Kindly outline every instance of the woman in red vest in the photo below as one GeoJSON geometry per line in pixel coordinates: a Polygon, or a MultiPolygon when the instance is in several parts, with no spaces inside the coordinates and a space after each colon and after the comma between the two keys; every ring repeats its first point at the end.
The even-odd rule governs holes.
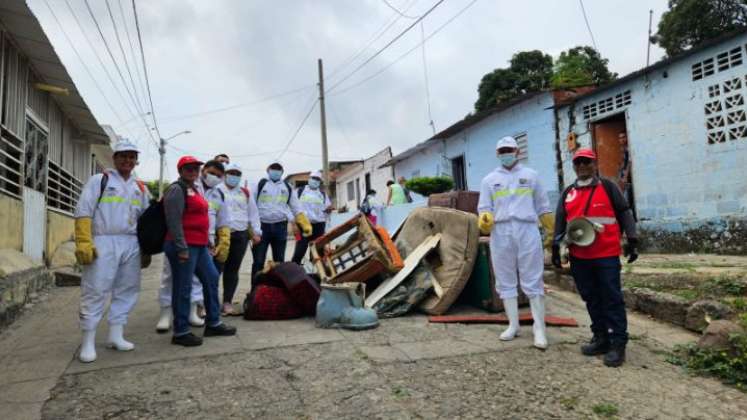
{"type": "Polygon", "coordinates": [[[197,276],[203,287],[204,300],[207,314],[204,336],[228,336],[235,335],[236,329],[221,322],[220,317],[220,306],[218,296],[218,281],[219,275],[208,249],[209,239],[209,227],[208,202],[201,194],[195,184],[199,176],[202,162],[191,156],[184,156],[178,162],[179,179],[168,188],[164,195],[163,202],[168,231],[165,239],[164,252],[170,263],[173,279],[172,306],[174,313],[174,320],[172,344],[187,346],[200,346],[203,339],[192,334],[189,322],[190,298],[193,274],[197,276]]]}
{"type": "Polygon", "coordinates": [[[638,258],[636,226],[633,214],[616,183],[597,176],[596,154],[590,149],[580,149],[573,155],[573,166],[578,179],[564,191],[558,203],[551,262],[557,267],[561,267],[560,244],[565,236],[567,222],[582,217],[603,227],[589,246],[569,245],[571,272],[580,295],[585,302],[591,319],[592,341],[581,347],[582,353],[587,356],[604,355],[604,364],[613,368],[622,365],[625,359],[625,347],[628,340],[626,311],[621,288],[620,270],[621,236],[623,230],[626,236],[625,256],[629,257],[628,264],[638,258]]]}

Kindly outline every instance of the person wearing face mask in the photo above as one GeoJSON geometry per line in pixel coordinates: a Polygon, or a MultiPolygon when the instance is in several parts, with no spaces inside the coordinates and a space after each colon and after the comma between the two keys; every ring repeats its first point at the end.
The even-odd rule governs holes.
{"type": "Polygon", "coordinates": [[[333,208],[329,199],[321,187],[322,183],[321,173],[318,171],[311,173],[307,187],[303,187],[298,190],[299,201],[303,212],[307,215],[312,226],[312,232],[310,236],[301,238],[296,244],[292,261],[300,265],[307,251],[309,242],[314,240],[324,235],[326,226],[326,219],[333,208]]]}
{"type": "Polygon", "coordinates": [[[178,162],[179,180],[169,186],[164,195],[163,204],[167,228],[164,246],[164,253],[169,262],[173,280],[172,304],[174,316],[172,344],[184,346],[198,346],[202,344],[202,338],[192,334],[189,323],[190,298],[193,275],[196,275],[202,284],[206,311],[204,337],[221,336],[231,336],[236,334],[236,328],[221,322],[218,294],[218,274],[210,250],[210,228],[209,203],[203,194],[199,179],[202,162],[191,156],[183,156],[178,162]]]}
{"type": "Polygon", "coordinates": [[[230,248],[226,262],[218,267],[223,275],[223,283],[222,312],[223,316],[236,315],[232,302],[239,281],[239,270],[246,253],[250,240],[253,245],[259,244],[262,232],[257,205],[254,197],[249,190],[240,186],[242,175],[242,169],[236,163],[227,165],[225,182],[220,187],[225,194],[231,216],[230,229],[230,248]]]}
{"type": "Polygon", "coordinates": [[[635,220],[627,201],[616,183],[597,175],[596,155],[592,149],[579,149],[573,156],[573,167],[578,179],[563,191],[556,211],[555,232],[553,236],[552,265],[561,268],[560,245],[565,235],[568,222],[582,216],[603,227],[589,246],[582,247],[574,245],[569,246],[571,271],[577,290],[586,304],[591,321],[592,338],[590,343],[581,346],[581,353],[588,356],[604,355],[603,363],[609,367],[619,367],[625,362],[625,348],[628,340],[626,312],[621,285],[620,271],[621,237],[623,230],[627,239],[623,252],[631,264],[638,258],[638,243],[635,220]]]}
{"type": "Polygon", "coordinates": [[[504,341],[513,340],[519,332],[518,295],[518,284],[529,299],[533,320],[534,346],[540,349],[546,349],[548,345],[545,330],[544,284],[543,280],[544,260],[541,236],[537,224],[539,220],[549,236],[553,230],[552,225],[554,221],[548,198],[535,170],[518,163],[519,147],[514,137],[504,137],[497,142],[496,148],[500,166],[482,180],[478,205],[479,227],[483,234],[490,234],[490,246],[492,265],[497,282],[498,292],[503,302],[509,325],[501,334],[499,338],[504,341]]]}
{"type": "Polygon", "coordinates": [[[268,247],[272,247],[273,261],[278,262],[283,262],[285,258],[285,252],[287,241],[287,227],[289,221],[294,221],[302,229],[302,236],[307,237],[311,235],[312,229],[310,222],[300,206],[297,195],[293,193],[292,187],[286,182],[282,180],[283,168],[280,163],[275,162],[268,166],[267,171],[268,177],[260,179],[254,191],[256,195],[262,234],[261,241],[252,249],[253,253],[252,278],[263,268],[267,255],[268,247]]]}
{"type": "Polygon", "coordinates": [[[124,339],[123,332],[129,313],[137,303],[141,279],[141,255],[136,233],[137,220],[149,204],[150,196],[143,183],[137,180],[132,172],[137,164],[139,151],[135,145],[127,141],[122,141],[114,146],[113,160],[115,168],[92,176],[83,188],[75,210],[75,254],[77,262],[82,266],[81,292],[79,313],[82,342],[78,356],[80,361],[86,363],[96,360],[95,342],[96,328],[104,313],[106,302],[110,295],[108,346],[120,351],[134,350],[134,344],[124,339]]]}
{"type": "MultiPolygon", "coordinates": [[[[208,202],[209,230],[209,248],[214,258],[214,263],[218,266],[225,262],[229,254],[230,236],[230,215],[224,193],[220,188],[224,174],[224,165],[218,161],[212,160],[205,163],[200,179],[195,185],[208,202]]],[[[159,291],[159,301],[161,308],[160,316],[156,328],[157,333],[165,333],[170,329],[172,314],[172,275],[169,263],[167,259],[164,263],[159,291]]],[[[190,298],[191,304],[188,318],[190,325],[198,327],[204,326],[204,321],[198,314],[198,307],[204,307],[203,288],[198,278],[193,276],[190,298]]]]}

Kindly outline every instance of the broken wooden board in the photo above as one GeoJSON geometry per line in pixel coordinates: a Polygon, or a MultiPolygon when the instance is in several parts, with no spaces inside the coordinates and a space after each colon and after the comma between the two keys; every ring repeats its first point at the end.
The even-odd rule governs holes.
{"type": "Polygon", "coordinates": [[[365,302],[366,308],[371,308],[384,297],[391,292],[409,276],[425,256],[437,246],[441,238],[441,234],[437,233],[428,237],[408,255],[404,262],[404,267],[392,277],[386,280],[375,290],[368,297],[365,302]]]}
{"type": "MultiPolygon", "coordinates": [[[[434,323],[463,323],[467,324],[474,323],[503,324],[508,324],[508,320],[505,314],[490,314],[488,315],[455,315],[433,316],[428,317],[429,322],[434,323]]],[[[547,326],[572,327],[578,327],[578,323],[574,318],[570,318],[553,316],[546,316],[545,321],[547,326]]],[[[531,313],[521,313],[519,317],[520,323],[527,324],[533,324],[533,319],[531,313]]]]}

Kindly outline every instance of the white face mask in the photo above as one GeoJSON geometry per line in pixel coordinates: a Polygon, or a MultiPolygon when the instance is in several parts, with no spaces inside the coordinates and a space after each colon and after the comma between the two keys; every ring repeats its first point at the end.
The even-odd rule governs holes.
{"type": "Polygon", "coordinates": [[[215,175],[211,174],[206,174],[203,178],[203,180],[204,184],[210,188],[212,188],[218,185],[222,182],[221,178],[215,175]]]}
{"type": "Polygon", "coordinates": [[[590,177],[590,178],[582,180],[583,179],[577,179],[576,183],[577,183],[578,186],[587,186],[591,184],[593,180],[593,177],[590,177]]]}

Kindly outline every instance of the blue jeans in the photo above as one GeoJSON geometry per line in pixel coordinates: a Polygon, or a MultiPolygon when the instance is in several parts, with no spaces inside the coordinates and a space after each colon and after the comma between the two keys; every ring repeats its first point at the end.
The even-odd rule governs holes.
{"type": "Polygon", "coordinates": [[[218,297],[218,281],[219,275],[206,246],[189,246],[189,259],[181,263],[177,255],[178,251],[174,241],[166,241],[164,245],[164,252],[169,261],[171,267],[173,283],[172,294],[172,305],[174,316],[174,337],[188,334],[191,330],[189,322],[190,302],[193,275],[197,276],[203,287],[204,302],[206,310],[206,324],[211,327],[221,325],[220,314],[220,309],[218,297]]]}
{"type": "Polygon", "coordinates": [[[594,334],[609,339],[613,345],[625,345],[628,340],[626,311],[621,286],[621,278],[620,274],[621,268],[619,257],[613,257],[593,259],[580,259],[571,257],[570,261],[571,273],[575,281],[577,290],[586,304],[588,312],[592,322],[591,329],[594,334]]]}
{"type": "Polygon", "coordinates": [[[255,274],[261,271],[267,257],[268,246],[271,246],[273,258],[274,262],[284,262],[285,252],[288,232],[287,231],[288,221],[273,223],[261,223],[262,235],[261,242],[252,248],[253,259],[252,270],[252,285],[255,274]]]}

